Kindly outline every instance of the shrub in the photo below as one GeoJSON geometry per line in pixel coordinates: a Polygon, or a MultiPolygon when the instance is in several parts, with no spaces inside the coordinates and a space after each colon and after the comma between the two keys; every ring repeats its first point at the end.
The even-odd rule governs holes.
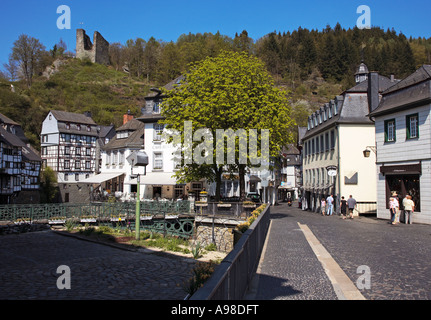
{"type": "Polygon", "coordinates": [[[187,281],[183,284],[183,288],[187,293],[191,295],[195,293],[199,288],[203,286],[205,282],[209,279],[213,272],[214,272],[215,264],[212,260],[208,263],[198,263],[194,269],[192,271],[193,276],[187,281]]]}
{"type": "Polygon", "coordinates": [[[263,204],[258,208],[257,208],[251,212],[251,216],[244,222],[240,224],[236,227],[238,231],[242,232],[243,233],[249,228],[258,217],[265,209],[267,205],[268,204],[263,204]]]}

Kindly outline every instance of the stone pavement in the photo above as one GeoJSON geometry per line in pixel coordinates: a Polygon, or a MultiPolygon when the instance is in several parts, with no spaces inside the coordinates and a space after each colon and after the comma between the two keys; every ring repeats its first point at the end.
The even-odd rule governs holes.
{"type": "Polygon", "coordinates": [[[182,300],[187,295],[181,287],[182,283],[191,277],[191,271],[195,264],[194,260],[164,254],[148,253],[120,249],[92,242],[84,241],[71,237],[66,237],[49,231],[2,236],[0,236],[0,300],[135,300],[182,300]],[[58,290],[57,285],[57,280],[62,274],[57,274],[57,268],[61,265],[65,265],[70,268],[71,289],[58,290]]]}
{"type": "Polygon", "coordinates": [[[354,286],[361,296],[368,300],[431,300],[431,226],[415,224],[411,225],[392,225],[383,220],[379,220],[374,217],[360,217],[353,220],[344,220],[337,216],[322,216],[316,213],[301,210],[294,206],[288,207],[285,203],[271,208],[272,219],[266,245],[251,288],[244,299],[251,300],[330,300],[347,299],[349,295],[345,288],[354,286]],[[364,267],[369,268],[369,289],[364,281],[364,267]],[[357,283],[365,284],[365,288],[358,289],[357,283]],[[314,237],[314,241],[310,241],[309,234],[314,237]]]}

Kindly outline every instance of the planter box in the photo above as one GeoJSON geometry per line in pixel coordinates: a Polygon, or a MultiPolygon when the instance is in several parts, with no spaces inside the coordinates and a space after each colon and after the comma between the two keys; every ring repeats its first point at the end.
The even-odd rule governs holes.
{"type": "Polygon", "coordinates": [[[17,225],[26,224],[30,224],[33,222],[30,220],[18,220],[20,221],[15,221],[14,224],[17,225]]]}
{"type": "Polygon", "coordinates": [[[80,222],[83,223],[95,223],[97,222],[96,218],[83,218],[85,219],[80,219],[80,222]]]}
{"type": "Polygon", "coordinates": [[[50,220],[48,221],[50,225],[52,225],[65,224],[66,220],[50,220]]]}
{"type": "Polygon", "coordinates": [[[208,203],[195,203],[195,206],[198,207],[207,207],[208,205],[208,203]]]}
{"type": "Polygon", "coordinates": [[[167,215],[166,214],[165,219],[178,219],[179,216],[177,215],[167,215]]]}
{"type": "Polygon", "coordinates": [[[142,216],[141,215],[140,220],[151,220],[154,218],[151,216],[142,216]]]}
{"type": "Polygon", "coordinates": [[[217,204],[217,207],[224,208],[230,208],[231,206],[231,204],[217,204]]]}
{"type": "Polygon", "coordinates": [[[113,222],[126,221],[126,217],[121,217],[117,218],[111,218],[110,221],[113,222]]]}

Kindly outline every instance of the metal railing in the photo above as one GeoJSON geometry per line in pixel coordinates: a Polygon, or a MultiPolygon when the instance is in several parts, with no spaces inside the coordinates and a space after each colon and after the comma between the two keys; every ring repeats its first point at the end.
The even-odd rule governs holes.
{"type": "Polygon", "coordinates": [[[195,205],[195,210],[196,214],[216,216],[220,215],[221,216],[246,217],[250,216],[251,212],[261,204],[245,205],[241,202],[237,202],[225,203],[215,202],[201,203],[197,202],[195,205]]]}
{"type": "MultiPolygon", "coordinates": [[[[0,224],[28,223],[49,222],[59,221],[71,219],[77,219],[81,220],[88,219],[92,219],[98,221],[107,221],[114,218],[127,218],[136,214],[136,202],[117,202],[115,203],[101,203],[79,204],[55,204],[9,205],[4,205],[0,206],[0,224]]],[[[140,216],[148,216],[176,214],[190,214],[190,201],[142,201],[140,208],[140,216]]]]}
{"type": "Polygon", "coordinates": [[[234,248],[216,269],[209,280],[196,292],[190,298],[190,300],[238,300],[243,299],[245,293],[249,286],[257,268],[268,230],[270,219],[270,207],[268,206],[250,227],[242,236],[234,248]]]}

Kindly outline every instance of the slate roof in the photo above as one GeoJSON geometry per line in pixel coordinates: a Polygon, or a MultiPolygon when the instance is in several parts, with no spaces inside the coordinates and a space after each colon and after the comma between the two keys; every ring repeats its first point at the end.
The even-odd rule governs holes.
{"type": "MultiPolygon", "coordinates": [[[[186,77],[183,75],[181,75],[164,86],[162,87],[166,90],[172,90],[175,86],[179,84],[179,82],[183,80],[186,77]]],[[[157,88],[152,88],[151,91],[145,98],[153,98],[159,95],[161,95],[161,90],[157,88]]]]}
{"type": "Polygon", "coordinates": [[[144,123],[136,119],[132,119],[124,125],[117,129],[117,132],[122,131],[128,130],[133,131],[127,138],[123,138],[119,139],[116,136],[109,141],[103,148],[105,150],[110,150],[130,148],[140,148],[144,145],[144,141],[145,125],[144,123]]]}
{"type": "MultiPolygon", "coordinates": [[[[398,80],[394,80],[397,82],[392,82],[389,78],[379,75],[379,92],[381,93],[393,86],[398,82],[398,80]]],[[[355,92],[359,93],[360,92],[367,93],[368,87],[368,80],[366,80],[361,82],[353,87],[345,91],[348,92],[355,92]]]]}
{"type": "Polygon", "coordinates": [[[383,96],[377,108],[368,115],[371,117],[387,114],[400,110],[426,104],[431,102],[431,65],[424,65],[410,75],[393,86],[389,88],[382,93],[383,96]]]}
{"type": "Polygon", "coordinates": [[[17,136],[0,127],[0,141],[7,143],[9,145],[22,148],[22,156],[24,160],[33,161],[37,161],[41,162],[42,160],[40,156],[29,147],[17,136]]]}
{"type": "Polygon", "coordinates": [[[58,121],[75,123],[89,125],[96,125],[96,124],[92,118],[87,116],[83,114],[67,112],[65,111],[51,110],[51,112],[58,121]]]}
{"type": "MultiPolygon", "coordinates": [[[[337,105],[337,114],[332,114],[332,117],[308,130],[302,139],[306,139],[322,132],[332,127],[336,124],[372,124],[373,122],[368,116],[369,112],[368,95],[368,80],[366,80],[343,92],[343,93],[324,105],[313,114],[317,115],[324,112],[325,107],[328,108],[332,105],[337,105]]],[[[383,92],[397,83],[390,80],[389,78],[379,75],[379,93],[383,94],[383,92]]]]}

